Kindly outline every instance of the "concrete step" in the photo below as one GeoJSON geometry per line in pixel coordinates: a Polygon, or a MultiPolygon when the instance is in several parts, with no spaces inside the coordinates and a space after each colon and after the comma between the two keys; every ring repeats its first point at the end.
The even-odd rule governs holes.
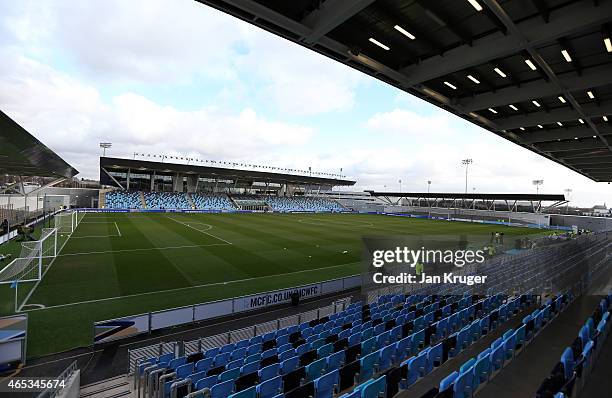
{"type": "Polygon", "coordinates": [[[110,398],[127,397],[131,395],[131,385],[125,375],[115,377],[87,385],[81,387],[79,396],[83,398],[110,398]]]}

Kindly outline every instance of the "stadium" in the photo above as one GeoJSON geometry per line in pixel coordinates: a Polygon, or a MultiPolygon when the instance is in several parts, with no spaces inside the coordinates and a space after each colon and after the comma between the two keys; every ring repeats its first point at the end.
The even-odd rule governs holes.
{"type": "MultiPolygon", "coordinates": [[[[49,99],[30,123],[16,107],[0,113],[0,395],[9,397],[166,398],[246,398],[605,397],[612,396],[610,318],[612,307],[612,215],[606,206],[570,207],[570,191],[541,194],[542,180],[532,180],[536,193],[513,189],[505,170],[522,167],[518,162],[487,171],[491,192],[467,188],[472,158],[461,159],[458,184],[452,189],[402,189],[402,178],[389,189],[378,165],[348,170],[308,166],[301,158],[286,164],[232,158],[231,151],[241,147],[258,159],[277,156],[265,132],[254,132],[241,143],[221,134],[221,146],[209,153],[162,151],[183,140],[194,146],[211,132],[185,129],[181,119],[174,134],[157,135],[155,122],[136,124],[139,130],[117,146],[95,135],[101,154],[96,158],[85,151],[72,124],[61,145],[47,146],[36,128],[58,97],[49,99]]],[[[526,151],[554,165],[564,179],[574,175],[605,188],[612,180],[612,43],[612,1],[562,0],[371,0],[347,1],[197,0],[194,9],[245,24],[305,52],[307,58],[324,59],[355,71],[361,80],[381,82],[510,145],[510,152],[526,151]]],[[[334,120],[303,112],[296,120],[306,123],[329,123],[341,137],[335,152],[349,152],[350,143],[334,120]]],[[[113,130],[121,118],[104,120],[99,112],[91,123],[113,130]]],[[[423,124],[432,133],[423,139],[435,147],[445,134],[423,124]]],[[[286,124],[274,140],[281,141],[295,126],[286,124]]],[[[413,168],[437,169],[435,150],[431,161],[413,168]]],[[[233,73],[209,68],[215,79],[233,73]]],[[[411,136],[395,135],[388,143],[412,140],[411,136]]],[[[98,96],[103,99],[116,89],[115,82],[98,96]]],[[[314,87],[323,103],[326,87],[314,87]]],[[[12,104],[8,88],[0,104],[12,104]]],[[[320,147],[333,147],[336,141],[326,138],[320,147]]],[[[281,124],[267,123],[264,130],[273,130],[281,124]]],[[[81,123],[77,116],[60,123],[81,123]]],[[[309,129],[298,129],[299,136],[309,136],[309,129]]],[[[236,54],[249,53],[240,44],[236,54]]]]}

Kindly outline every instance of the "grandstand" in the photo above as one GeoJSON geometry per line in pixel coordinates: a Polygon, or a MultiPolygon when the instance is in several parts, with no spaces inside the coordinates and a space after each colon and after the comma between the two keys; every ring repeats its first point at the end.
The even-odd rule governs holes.
{"type": "MultiPolygon", "coordinates": [[[[44,389],[39,397],[134,398],[508,398],[612,397],[609,379],[612,345],[609,335],[612,304],[612,234],[609,223],[573,217],[553,222],[547,211],[567,203],[565,195],[469,193],[464,193],[355,191],[356,180],[333,174],[240,164],[134,153],[132,159],[100,156],[97,200],[84,203],[67,200],[61,208],[28,218],[28,209],[0,208],[4,213],[38,225],[31,242],[17,242],[14,222],[0,250],[17,254],[0,261],[0,391],[7,381],[41,376],[67,380],[68,387],[44,389]],[[387,256],[402,252],[399,242],[411,242],[418,253],[437,250],[455,256],[478,253],[483,261],[458,265],[442,259],[426,260],[415,255],[409,266],[387,256]],[[410,282],[397,278],[385,283],[374,282],[375,272],[387,277],[445,277],[444,282],[410,282]],[[466,280],[483,277],[483,283],[446,282],[446,275],[466,280]],[[378,251],[388,264],[379,267],[369,260],[378,251]]],[[[410,93],[596,181],[612,181],[611,131],[601,118],[611,111],[612,77],[607,44],[612,18],[611,1],[485,1],[198,0],[410,93]]],[[[42,175],[64,181],[78,172],[3,114],[0,135],[0,172],[17,176],[42,175]]]]}

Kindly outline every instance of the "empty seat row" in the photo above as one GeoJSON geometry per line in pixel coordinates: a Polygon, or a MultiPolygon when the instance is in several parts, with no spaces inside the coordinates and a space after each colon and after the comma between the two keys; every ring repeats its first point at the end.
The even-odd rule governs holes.
{"type": "Polygon", "coordinates": [[[580,330],[572,345],[564,350],[559,361],[552,370],[549,376],[542,382],[536,394],[537,398],[561,398],[578,396],[584,387],[593,368],[602,346],[609,333],[610,327],[610,311],[612,307],[612,294],[601,299],[594,312],[587,320],[580,330]]]}

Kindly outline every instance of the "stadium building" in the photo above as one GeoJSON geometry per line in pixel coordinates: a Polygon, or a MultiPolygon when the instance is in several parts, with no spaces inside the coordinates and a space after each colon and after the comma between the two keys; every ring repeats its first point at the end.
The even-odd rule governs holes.
{"type": "MultiPolygon", "coordinates": [[[[99,157],[99,181],[78,180],[78,171],[2,112],[0,120],[0,223],[0,394],[10,396],[113,398],[277,398],[612,397],[608,372],[612,359],[611,321],[612,297],[611,217],[560,214],[567,201],[563,194],[475,193],[435,192],[356,191],[357,181],[332,173],[174,156],[135,154],[133,158],[99,157]]],[[[512,0],[408,1],[376,0],[342,1],[198,0],[203,3],[313,50],[313,57],[324,55],[408,92],[595,181],[612,182],[611,131],[606,117],[612,112],[611,32],[612,1],[526,1],[512,0]]]]}

